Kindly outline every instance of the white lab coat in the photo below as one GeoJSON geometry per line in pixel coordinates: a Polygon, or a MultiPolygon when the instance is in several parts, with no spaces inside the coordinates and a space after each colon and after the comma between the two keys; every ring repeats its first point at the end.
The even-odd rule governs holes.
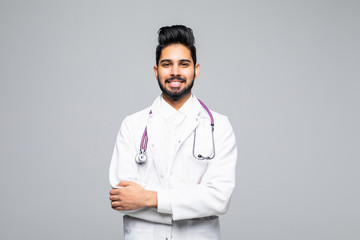
{"type": "Polygon", "coordinates": [[[109,176],[111,186],[115,187],[122,180],[135,181],[149,190],[158,191],[158,209],[152,208],[144,208],[133,211],[124,211],[124,229],[125,239],[144,239],[148,240],[169,239],[179,240],[192,239],[220,239],[220,232],[218,216],[223,214],[227,211],[233,189],[235,185],[235,174],[237,154],[235,136],[227,117],[212,111],[215,124],[214,136],[216,156],[211,160],[197,160],[193,156],[194,131],[196,127],[196,141],[195,154],[200,153],[205,156],[211,155],[212,149],[210,118],[198,101],[194,101],[192,114],[184,119],[182,132],[177,141],[178,145],[174,148],[175,153],[170,165],[165,161],[164,140],[161,133],[164,129],[164,120],[159,113],[161,96],[159,96],[150,107],[125,118],[118,134],[111,162],[109,176]],[[147,162],[139,166],[135,161],[135,156],[139,151],[142,134],[146,126],[148,135],[147,162]],[[164,213],[161,208],[162,201],[170,201],[172,214],[164,213]],[[152,114],[148,115],[151,109],[152,114]]]}

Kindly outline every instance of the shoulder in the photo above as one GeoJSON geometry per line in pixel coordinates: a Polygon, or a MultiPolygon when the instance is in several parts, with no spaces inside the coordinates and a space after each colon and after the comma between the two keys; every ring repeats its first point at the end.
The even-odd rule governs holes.
{"type": "Polygon", "coordinates": [[[148,117],[149,113],[150,113],[151,107],[146,107],[148,108],[143,109],[132,114],[126,116],[125,119],[129,121],[138,121],[136,120],[144,118],[148,117]]]}
{"type": "Polygon", "coordinates": [[[219,126],[224,124],[229,125],[230,125],[230,122],[227,116],[223,114],[217,112],[210,109],[211,114],[213,115],[214,121],[215,126],[219,126]]]}
{"type": "Polygon", "coordinates": [[[209,110],[214,120],[214,124],[217,125],[218,125],[225,121],[228,121],[228,117],[220,113],[209,108],[208,107],[204,102],[199,99],[194,95],[193,94],[193,99],[197,99],[199,101],[193,100],[194,104],[192,105],[197,107],[196,108],[202,109],[198,111],[200,116],[205,118],[210,119],[211,116],[210,116],[208,112],[209,110]]]}
{"type": "Polygon", "coordinates": [[[154,112],[155,111],[159,108],[160,100],[160,96],[156,98],[150,106],[146,108],[136,112],[130,115],[127,115],[123,121],[123,124],[128,125],[132,125],[138,127],[146,124],[149,118],[150,113],[151,115],[150,111],[154,112]]]}
{"type": "Polygon", "coordinates": [[[148,107],[132,114],[126,116],[123,121],[122,125],[127,126],[138,126],[147,121],[151,108],[152,107],[148,107]]]}
{"type": "Polygon", "coordinates": [[[213,116],[214,120],[214,132],[215,136],[220,137],[226,139],[232,139],[235,143],[235,135],[234,130],[230,122],[229,118],[225,115],[224,115],[212,110],[210,110],[213,116]]]}
{"type": "Polygon", "coordinates": [[[135,136],[139,131],[141,128],[142,130],[145,128],[147,121],[150,109],[150,107],[149,107],[142,110],[126,116],[122,121],[118,134],[118,137],[125,136],[129,137],[127,138],[133,138],[130,136],[135,136]]]}
{"type": "Polygon", "coordinates": [[[210,110],[215,119],[219,119],[217,120],[221,121],[228,118],[227,117],[226,115],[225,115],[212,110],[210,110]]]}
{"type": "Polygon", "coordinates": [[[227,116],[216,112],[215,111],[211,111],[213,115],[214,119],[214,135],[218,142],[223,143],[229,147],[230,146],[236,146],[236,139],[234,130],[227,116]]]}

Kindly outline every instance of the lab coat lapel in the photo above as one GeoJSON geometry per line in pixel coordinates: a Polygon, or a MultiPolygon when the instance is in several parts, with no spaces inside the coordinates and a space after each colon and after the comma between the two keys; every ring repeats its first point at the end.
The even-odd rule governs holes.
{"type": "Polygon", "coordinates": [[[163,179],[163,176],[165,176],[166,168],[164,156],[164,140],[162,132],[163,132],[164,121],[159,112],[159,108],[160,102],[158,97],[153,104],[151,108],[152,113],[149,117],[147,128],[148,137],[149,141],[148,143],[148,147],[151,153],[151,157],[156,169],[159,179],[163,179]]]}
{"type": "Polygon", "coordinates": [[[192,134],[195,129],[199,124],[200,113],[201,109],[201,105],[198,101],[196,97],[194,95],[193,107],[191,112],[184,120],[183,125],[181,129],[182,133],[180,139],[177,140],[178,144],[177,143],[174,149],[174,155],[175,157],[179,149],[185,140],[192,134]]]}

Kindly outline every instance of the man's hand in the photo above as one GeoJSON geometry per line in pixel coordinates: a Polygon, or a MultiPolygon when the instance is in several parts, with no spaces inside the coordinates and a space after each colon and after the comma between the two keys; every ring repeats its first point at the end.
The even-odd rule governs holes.
{"type": "Polygon", "coordinates": [[[110,191],[110,195],[111,205],[114,210],[134,210],[139,209],[145,207],[157,207],[157,193],[153,191],[146,190],[140,185],[134,182],[130,181],[122,181],[117,185],[123,188],[115,188],[110,191]]]}

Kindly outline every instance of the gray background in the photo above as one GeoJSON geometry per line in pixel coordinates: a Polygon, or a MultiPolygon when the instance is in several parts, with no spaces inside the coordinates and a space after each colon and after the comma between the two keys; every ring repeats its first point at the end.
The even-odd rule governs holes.
{"type": "Polygon", "coordinates": [[[153,74],[157,31],[161,26],[181,23],[192,27],[196,36],[201,73],[195,84],[194,91],[210,108],[229,116],[236,133],[239,151],[237,184],[229,211],[222,219],[222,239],[274,240],[319,239],[360,239],[360,194],[359,159],[360,113],[359,109],[360,1],[214,1],[1,1],[0,6],[0,176],[1,180],[0,215],[0,239],[122,239],[122,217],[110,208],[108,197],[108,169],[117,131],[124,116],[148,106],[160,92],[153,74]]]}

